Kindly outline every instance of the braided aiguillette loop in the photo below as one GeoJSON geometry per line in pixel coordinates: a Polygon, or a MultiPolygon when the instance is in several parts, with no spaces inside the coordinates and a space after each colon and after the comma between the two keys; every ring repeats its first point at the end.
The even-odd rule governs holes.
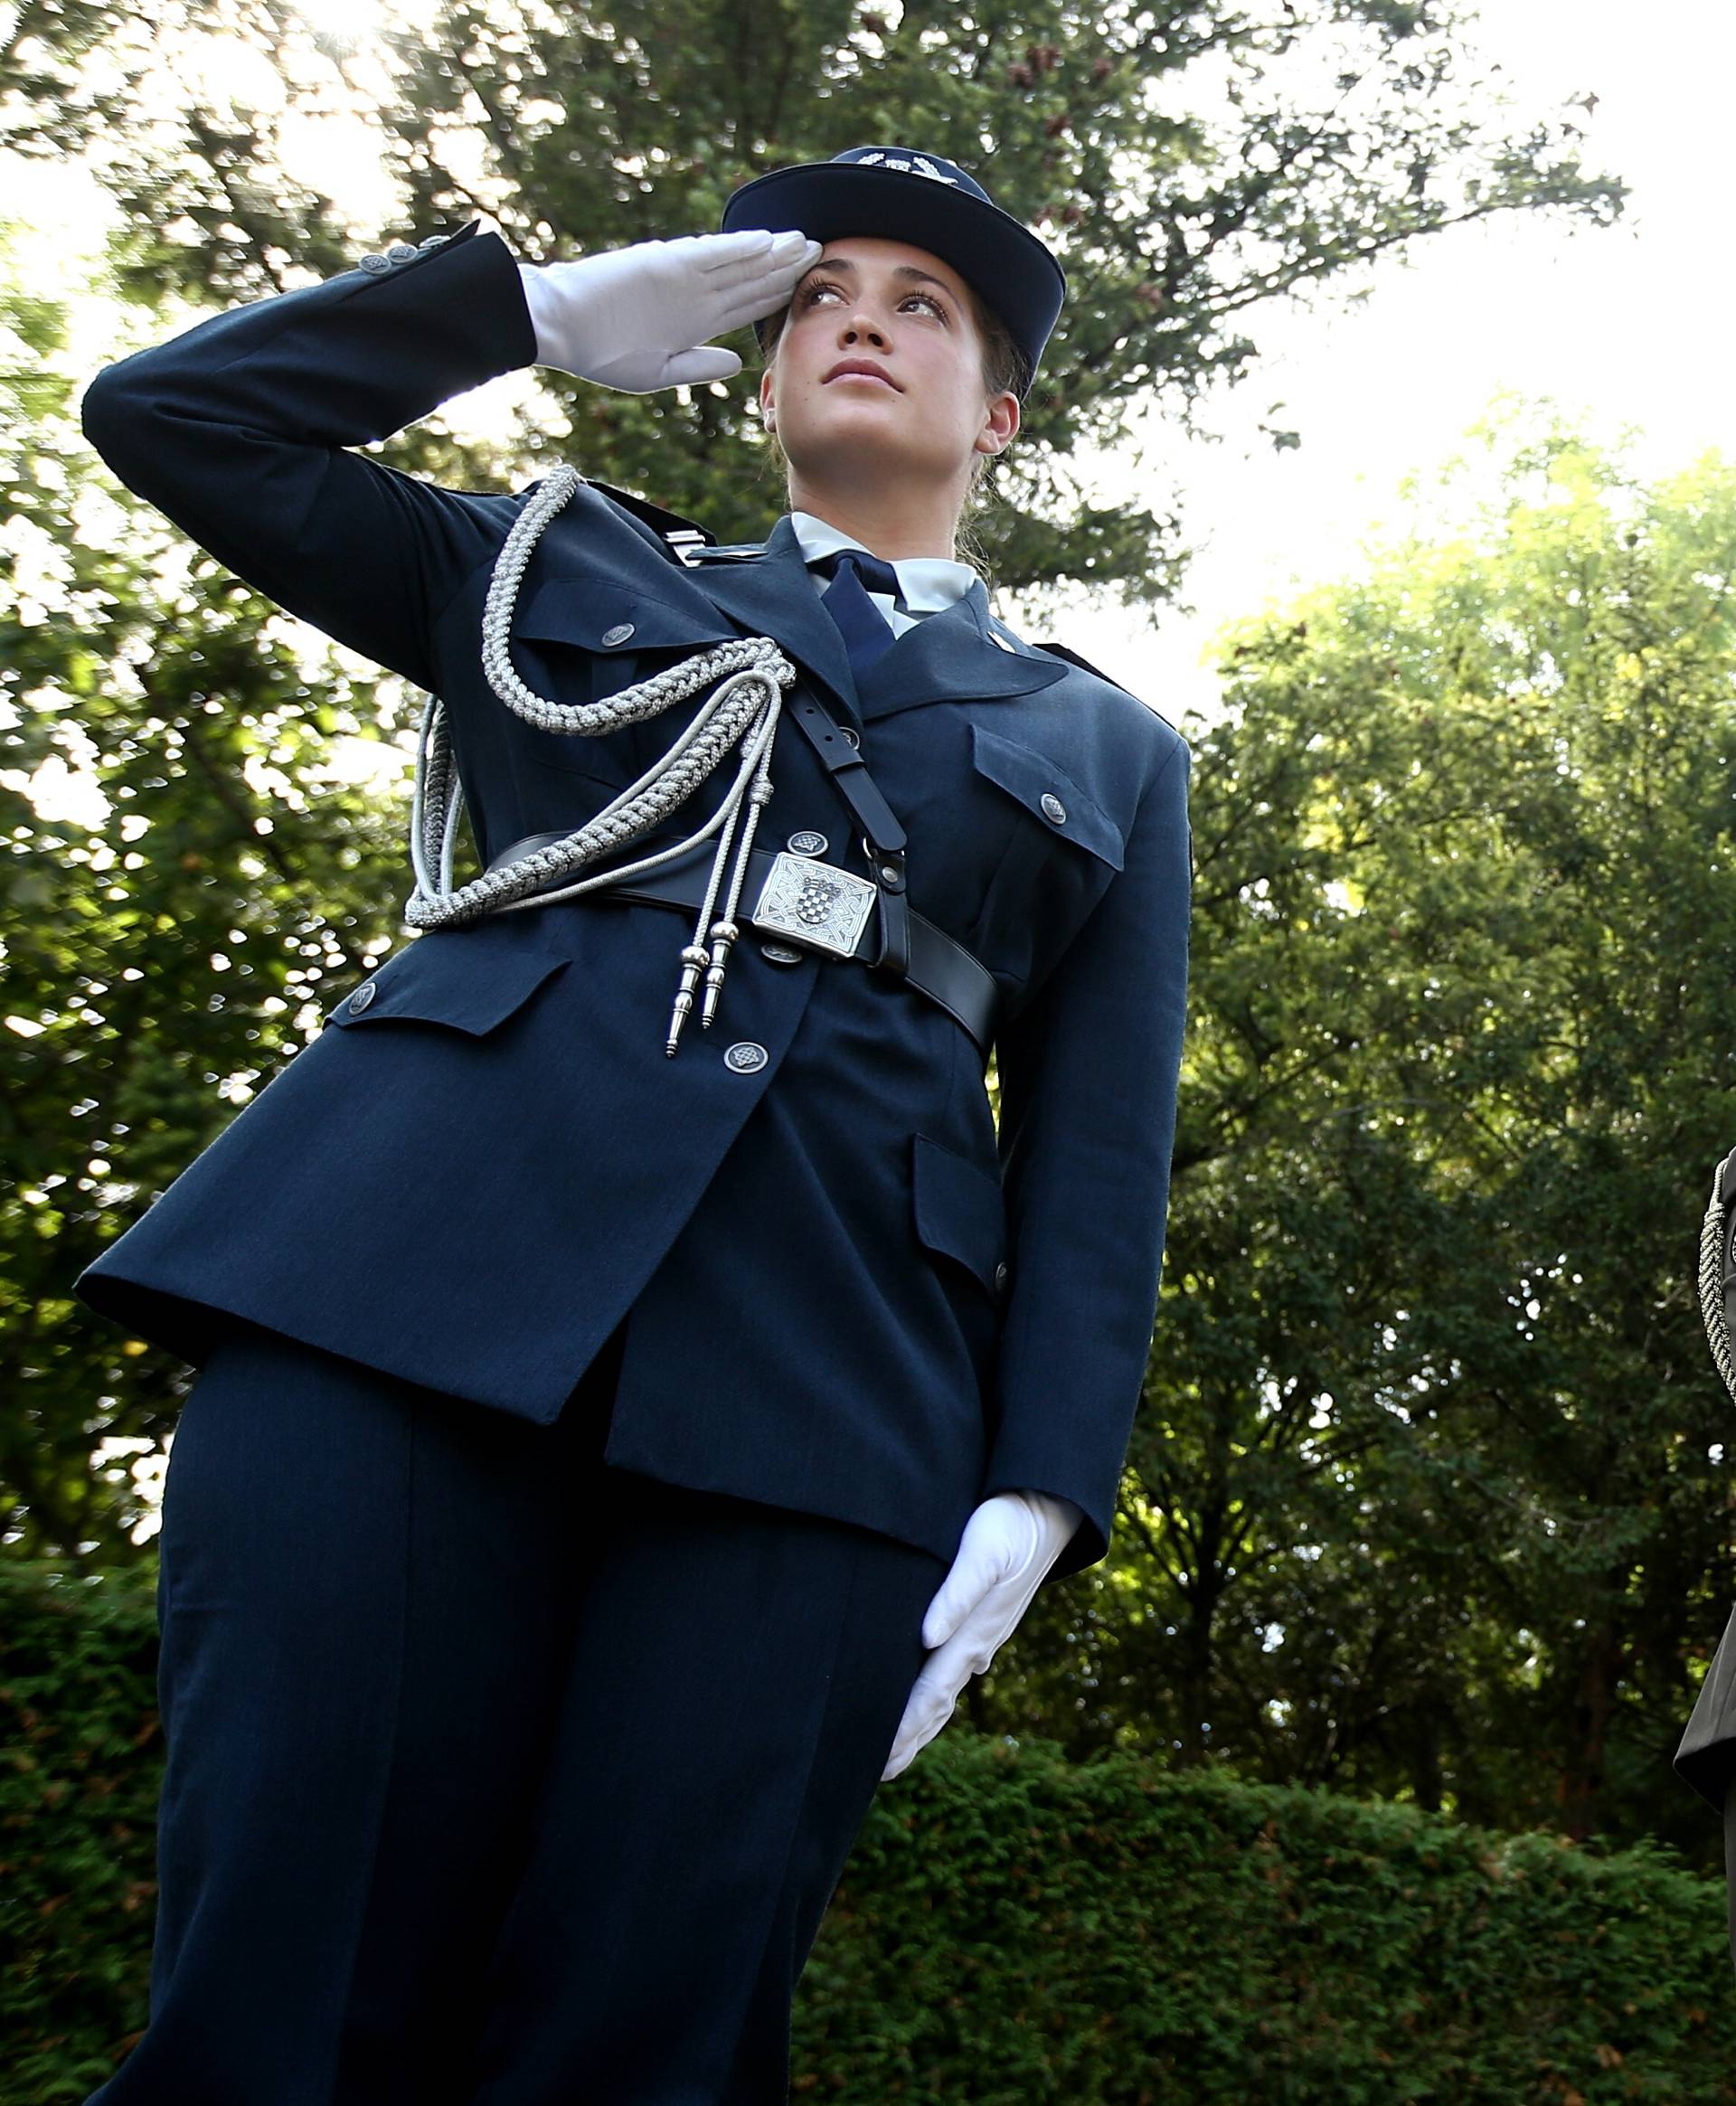
{"type": "Polygon", "coordinates": [[[419,729],[410,832],[415,887],[403,910],[406,923],[420,930],[463,926],[488,914],[555,903],[612,884],[684,856],[714,834],[720,836],[693,940],[681,951],[683,970],[665,1049],[672,1056],[703,970],[706,977],[703,1028],[716,1012],[758,814],[772,795],[769,761],[785,690],[794,683],[795,670],[771,637],[751,637],[712,647],[619,693],[587,704],[557,704],[530,689],[512,665],[509,638],[516,594],[537,540],[581,481],[576,471],[562,463],[541,484],[513,525],[496,559],[483,608],[482,664],[491,687],[516,715],[552,733],[599,734],[650,718],[717,684],[657,762],[573,834],[453,889],[453,852],[464,800],[442,701],[430,695],[419,729]],[[693,834],[665,849],[581,878],[571,875],[641,836],[692,797],[737,748],[741,750],[734,779],[716,813],[693,834]],[[723,878],[744,806],[747,809],[727,886],[723,878]],[[721,918],[709,921],[720,889],[726,903],[721,918]]]}
{"type": "Polygon", "coordinates": [[[1722,1198],[1722,1164],[1714,1176],[1711,1198],[1703,1219],[1698,1278],[1698,1291],[1703,1320],[1714,1365],[1732,1400],[1736,1402],[1736,1365],[1727,1312],[1725,1274],[1728,1211],[1722,1198]]]}

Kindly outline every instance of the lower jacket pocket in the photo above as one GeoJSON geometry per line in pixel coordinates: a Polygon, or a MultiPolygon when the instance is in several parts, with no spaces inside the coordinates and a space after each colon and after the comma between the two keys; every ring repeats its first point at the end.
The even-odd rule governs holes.
{"type": "Polygon", "coordinates": [[[991,1296],[998,1297],[1005,1281],[1006,1224],[1004,1198],[998,1176],[929,1137],[917,1133],[912,1140],[912,1182],[915,1233],[923,1247],[952,1259],[973,1273],[991,1296]]]}
{"type": "Polygon", "coordinates": [[[432,1023],[473,1035],[483,1035],[501,1025],[570,961],[552,954],[472,946],[462,934],[437,934],[415,940],[326,1010],[326,1022],[343,1027],[369,1027],[398,1021],[432,1023]]]}

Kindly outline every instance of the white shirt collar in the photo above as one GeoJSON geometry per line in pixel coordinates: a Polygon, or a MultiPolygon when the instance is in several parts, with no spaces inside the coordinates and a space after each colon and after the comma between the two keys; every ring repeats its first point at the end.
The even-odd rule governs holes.
{"type": "MultiPolygon", "coordinates": [[[[904,558],[892,562],[900,585],[899,608],[913,616],[940,611],[964,597],[976,581],[976,572],[967,563],[939,558],[904,558]]],[[[810,566],[841,548],[863,548],[866,546],[818,516],[797,509],[789,515],[805,562],[810,566]]]]}

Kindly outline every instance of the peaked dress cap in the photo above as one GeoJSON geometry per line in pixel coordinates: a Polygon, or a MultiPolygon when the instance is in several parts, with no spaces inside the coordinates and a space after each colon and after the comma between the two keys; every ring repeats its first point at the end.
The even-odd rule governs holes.
{"type": "Polygon", "coordinates": [[[857,235],[893,239],[927,250],[953,267],[1007,326],[1026,364],[1026,395],[1065,298],[1066,281],[1061,264],[1043,243],[1017,220],[993,203],[986,190],[959,165],[940,156],[895,146],[853,146],[826,162],[797,165],[767,173],[736,190],[725,203],[719,231],[763,228],[774,232],[796,230],[821,241],[857,235]]]}

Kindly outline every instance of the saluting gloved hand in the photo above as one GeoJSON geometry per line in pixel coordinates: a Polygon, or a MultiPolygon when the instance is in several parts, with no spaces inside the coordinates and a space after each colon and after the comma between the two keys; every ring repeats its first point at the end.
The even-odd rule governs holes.
{"type": "Polygon", "coordinates": [[[822,251],[822,246],[797,231],[741,231],[642,242],[573,260],[518,265],[536,336],[536,361],[627,392],[647,392],[669,386],[726,379],[742,370],[736,353],[709,345],[710,339],[776,311],[788,302],[798,279],[822,251]]]}
{"type": "Polygon", "coordinates": [[[985,1673],[997,1649],[1017,1626],[1043,1579],[1079,1525],[1083,1510],[1070,1498],[1033,1491],[998,1493],[978,1506],[966,1525],[952,1567],[925,1613],[922,1639],[933,1650],[919,1674],[882,1775],[882,1782],[896,1777],[945,1726],[970,1675],[985,1673]]]}

